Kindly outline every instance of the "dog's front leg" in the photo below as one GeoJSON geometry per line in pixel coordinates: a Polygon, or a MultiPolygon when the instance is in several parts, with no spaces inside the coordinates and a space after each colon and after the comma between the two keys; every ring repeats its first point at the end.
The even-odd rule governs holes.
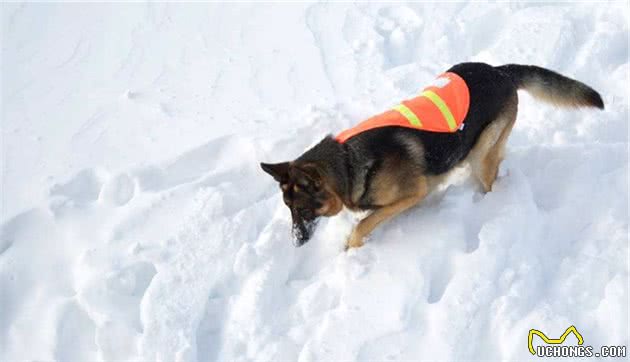
{"type": "Polygon", "coordinates": [[[417,191],[415,194],[401,199],[390,204],[380,207],[363,219],[356,225],[347,241],[346,249],[351,248],[360,247],[364,244],[363,239],[368,235],[381,223],[401,213],[422,201],[428,192],[428,187],[426,178],[422,178],[419,183],[417,191]]]}

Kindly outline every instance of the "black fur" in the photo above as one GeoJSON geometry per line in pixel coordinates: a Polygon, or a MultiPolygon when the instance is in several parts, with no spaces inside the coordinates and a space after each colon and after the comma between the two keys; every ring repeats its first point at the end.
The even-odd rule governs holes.
{"type": "MultiPolygon", "coordinates": [[[[544,100],[561,105],[603,107],[603,101],[597,92],[584,84],[543,68],[532,66],[508,65],[495,67],[482,63],[461,63],[447,70],[459,75],[467,84],[470,94],[470,105],[462,129],[452,133],[439,133],[394,126],[373,129],[359,134],[340,144],[330,135],[292,162],[290,167],[299,168],[303,165],[316,165],[317,176],[331,187],[334,194],[338,196],[346,207],[353,209],[374,209],[383,206],[375,203],[372,187],[374,175],[391,172],[393,166],[396,171],[396,186],[403,196],[405,189],[417,187],[417,179],[423,176],[440,175],[450,170],[468,155],[487,126],[498,118],[506,105],[517,101],[517,90],[521,88],[544,100]]],[[[295,197],[292,185],[302,182],[289,171],[280,176],[270,164],[262,164],[263,168],[281,183],[287,205],[291,210],[299,246],[310,238],[315,219],[302,217],[298,211],[304,209],[305,205],[325,205],[332,195],[324,189],[304,194],[302,190],[295,197]]],[[[284,171],[284,164],[277,164],[279,168],[284,171]]]]}
{"type": "Polygon", "coordinates": [[[604,104],[600,94],[587,85],[578,81],[564,76],[551,70],[536,66],[530,65],[507,64],[502,66],[496,67],[497,70],[507,73],[513,80],[517,88],[533,92],[534,97],[538,96],[550,102],[560,105],[575,106],[589,106],[604,109],[604,104]]]}
{"type": "Polygon", "coordinates": [[[424,150],[424,160],[417,160],[418,174],[441,174],[448,171],[467,156],[484,128],[497,117],[507,99],[515,93],[517,88],[509,75],[489,65],[481,63],[462,63],[447,70],[457,74],[465,80],[470,92],[470,107],[464,122],[464,129],[454,133],[438,133],[399,127],[388,127],[369,130],[351,138],[343,144],[336,142],[330,135],[297,159],[324,162],[329,165],[331,173],[338,180],[341,187],[337,191],[341,194],[350,194],[359,177],[367,177],[363,182],[367,185],[362,194],[357,206],[364,209],[375,207],[369,198],[369,176],[378,172],[381,160],[392,154],[409,159],[413,158],[406,146],[398,140],[404,137],[415,139],[421,144],[424,150]]]}
{"type": "Polygon", "coordinates": [[[399,127],[390,127],[371,130],[358,135],[350,139],[345,143],[352,148],[360,148],[364,158],[368,154],[370,159],[382,159],[383,155],[393,152],[406,153],[400,143],[391,141],[396,139],[395,134],[403,133],[407,136],[415,138],[423,145],[425,153],[424,172],[430,174],[440,174],[448,171],[466,156],[472,148],[481,132],[490,122],[496,118],[507,99],[516,92],[516,86],[510,77],[505,73],[498,71],[494,67],[481,63],[462,63],[447,70],[457,74],[464,79],[469,88],[470,94],[470,107],[464,122],[463,130],[453,133],[442,133],[430,132],[399,127]]]}

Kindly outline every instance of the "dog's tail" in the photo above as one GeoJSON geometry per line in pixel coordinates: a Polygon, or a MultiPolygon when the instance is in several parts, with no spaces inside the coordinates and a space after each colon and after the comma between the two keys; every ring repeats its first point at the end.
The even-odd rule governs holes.
{"type": "Polygon", "coordinates": [[[569,78],[550,70],[540,67],[529,65],[510,64],[497,67],[497,69],[506,73],[512,78],[518,89],[524,89],[535,98],[558,106],[571,107],[595,107],[600,109],[604,109],[604,103],[599,93],[585,84],[576,80],[569,78]]]}

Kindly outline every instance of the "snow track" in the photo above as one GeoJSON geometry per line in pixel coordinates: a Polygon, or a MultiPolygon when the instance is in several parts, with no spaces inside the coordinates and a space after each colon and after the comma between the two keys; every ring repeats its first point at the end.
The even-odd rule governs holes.
{"type": "Polygon", "coordinates": [[[495,4],[2,4],[2,233],[0,241],[0,361],[37,360],[81,361],[344,360],[521,360],[530,358],[526,333],[533,327],[555,337],[574,324],[591,346],[628,344],[628,6],[622,2],[605,3],[495,4]],[[424,203],[376,230],[362,249],[341,252],[356,217],[347,213],[322,221],[311,242],[294,249],[290,235],[290,218],[274,182],[259,169],[258,162],[292,159],[327,134],[334,133],[407,97],[448,67],[462,61],[537,64],[587,82],[603,95],[607,111],[553,109],[520,94],[519,116],[494,191],[482,196],[463,169],[424,203]]]}

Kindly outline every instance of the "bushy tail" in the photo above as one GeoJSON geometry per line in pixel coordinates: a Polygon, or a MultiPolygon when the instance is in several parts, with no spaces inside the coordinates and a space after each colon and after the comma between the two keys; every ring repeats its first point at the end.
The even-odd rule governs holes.
{"type": "Polygon", "coordinates": [[[573,107],[595,107],[600,109],[604,109],[604,104],[602,99],[598,92],[585,84],[544,68],[528,65],[507,64],[496,68],[509,74],[519,89],[524,89],[535,98],[558,106],[573,107]]]}

